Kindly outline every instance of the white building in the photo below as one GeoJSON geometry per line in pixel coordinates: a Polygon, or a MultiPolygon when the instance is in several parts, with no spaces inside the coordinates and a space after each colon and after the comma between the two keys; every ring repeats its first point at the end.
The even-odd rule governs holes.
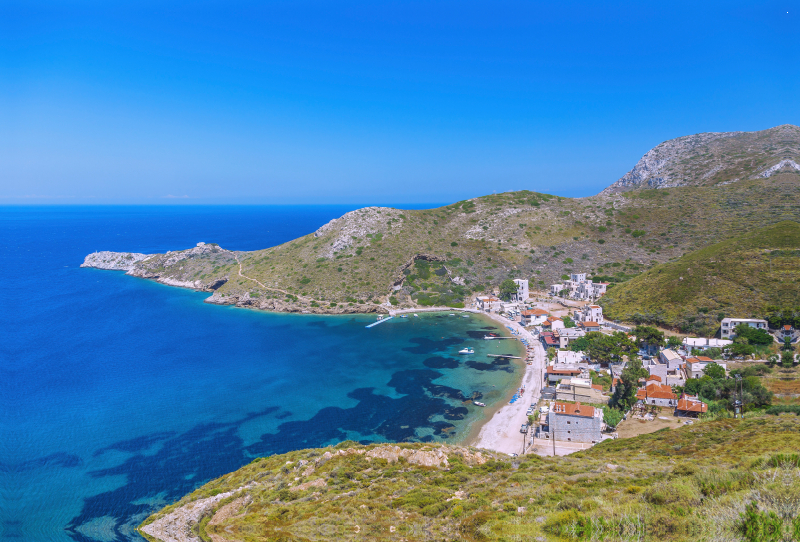
{"type": "Polygon", "coordinates": [[[717,364],[727,371],[727,363],[722,361],[716,362],[710,358],[703,356],[699,356],[695,357],[686,358],[686,364],[688,377],[693,378],[701,378],[704,374],[704,369],[711,363],[715,363],[717,364]]]}
{"type": "Polygon", "coordinates": [[[574,273],[570,275],[570,279],[562,283],[550,285],[550,293],[557,297],[562,291],[567,290],[567,297],[586,300],[595,299],[606,293],[608,283],[596,283],[591,280],[586,280],[586,273],[574,273]]]}
{"type": "Polygon", "coordinates": [[[585,336],[586,332],[577,328],[554,328],[554,335],[559,341],[559,348],[567,348],[572,341],[585,336]]]}
{"type": "Polygon", "coordinates": [[[733,339],[735,336],[734,329],[740,324],[746,324],[754,328],[768,331],[768,325],[766,320],[760,319],[736,318],[723,318],[721,322],[721,338],[726,339],[733,339]]]}
{"type": "Polygon", "coordinates": [[[498,298],[494,296],[476,296],[476,305],[479,309],[487,312],[491,310],[495,310],[496,311],[502,309],[502,301],[498,298]]]}
{"type": "Polygon", "coordinates": [[[693,349],[702,350],[704,351],[710,348],[716,348],[723,349],[732,344],[731,340],[711,338],[699,338],[687,337],[682,340],[683,349],[689,352],[693,349]]]}
{"type": "Polygon", "coordinates": [[[578,352],[558,350],[556,354],[556,364],[564,365],[568,364],[571,365],[576,365],[580,363],[587,363],[588,359],[584,352],[578,352]]]}
{"type": "Polygon", "coordinates": [[[513,279],[517,286],[517,290],[516,294],[512,295],[512,301],[523,302],[527,301],[529,296],[529,281],[526,279],[513,279]]]}
{"type": "Polygon", "coordinates": [[[574,311],[573,319],[576,323],[583,322],[595,322],[601,325],[604,323],[603,314],[603,310],[601,306],[594,304],[590,304],[574,311]]]}

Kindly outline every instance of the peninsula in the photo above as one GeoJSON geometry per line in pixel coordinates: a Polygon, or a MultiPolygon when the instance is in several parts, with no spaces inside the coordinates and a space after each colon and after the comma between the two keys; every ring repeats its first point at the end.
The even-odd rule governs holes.
{"type": "MultiPolygon", "coordinates": [[[[232,251],[211,242],[162,254],[96,252],[87,256],[82,266],[125,271],[132,276],[156,280],[162,283],[209,292],[207,302],[274,311],[328,314],[387,312],[392,309],[434,306],[463,307],[473,293],[495,291],[504,279],[528,278],[532,290],[540,290],[572,273],[587,273],[614,286],[699,249],[784,221],[800,221],[800,127],[784,125],[763,131],[697,134],[668,141],[647,152],[629,173],[594,197],[569,198],[528,191],[487,195],[428,210],[406,210],[384,207],[367,207],[347,213],[307,235],[278,246],[250,252],[232,251]]],[[[758,291],[743,307],[741,296],[730,296],[711,311],[705,306],[666,315],[643,313],[640,320],[680,329],[687,322],[713,325],[714,311],[734,313],[770,304],[758,291]]],[[[630,303],[615,302],[605,309],[611,319],[631,316],[630,303]]]]}

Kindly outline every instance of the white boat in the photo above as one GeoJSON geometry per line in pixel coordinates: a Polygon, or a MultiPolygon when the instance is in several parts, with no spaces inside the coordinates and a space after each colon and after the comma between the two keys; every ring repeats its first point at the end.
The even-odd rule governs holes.
{"type": "Polygon", "coordinates": [[[418,317],[418,313],[417,315],[415,312],[414,317],[418,317]]]}
{"type": "Polygon", "coordinates": [[[462,315],[462,318],[468,318],[470,317],[466,314],[462,315]]]}
{"type": "Polygon", "coordinates": [[[484,407],[486,406],[485,403],[477,401],[473,401],[473,404],[480,407],[484,407]]]}
{"type": "Polygon", "coordinates": [[[454,313],[450,313],[449,316],[455,316],[455,314],[454,313]]]}
{"type": "Polygon", "coordinates": [[[400,318],[407,318],[407,315],[403,314],[404,315],[400,315],[400,318]]]}
{"type": "Polygon", "coordinates": [[[474,349],[469,347],[468,347],[459,351],[459,354],[474,354],[474,349]]]}

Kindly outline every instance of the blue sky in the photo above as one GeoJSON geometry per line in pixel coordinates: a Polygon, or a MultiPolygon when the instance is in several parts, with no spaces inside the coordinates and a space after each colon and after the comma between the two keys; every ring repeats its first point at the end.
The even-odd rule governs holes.
{"type": "Polygon", "coordinates": [[[623,175],[647,150],[666,139],[706,131],[759,130],[786,123],[800,124],[799,1],[545,2],[524,1],[284,2],[0,2],[0,203],[261,203],[448,202],[499,191],[527,189],[569,196],[593,195],[623,175]]]}

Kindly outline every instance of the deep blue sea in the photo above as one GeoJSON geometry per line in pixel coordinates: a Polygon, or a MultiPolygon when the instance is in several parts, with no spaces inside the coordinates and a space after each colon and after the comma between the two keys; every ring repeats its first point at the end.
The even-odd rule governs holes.
{"type": "Polygon", "coordinates": [[[232,250],[253,250],[273,246],[309,232],[355,207],[63,207],[0,207],[0,268],[4,285],[0,306],[0,535],[2,541],[141,540],[131,529],[150,513],[209,480],[248,463],[253,457],[345,441],[459,440],[486,413],[464,400],[477,391],[489,405],[506,400],[520,371],[516,365],[492,361],[485,353],[512,353],[515,341],[480,341],[483,334],[497,327],[478,317],[464,318],[433,314],[391,321],[365,330],[375,317],[274,314],[203,304],[207,294],[165,286],[115,272],[78,268],[85,255],[96,250],[155,252],[188,248],[200,241],[215,242],[232,250]],[[456,352],[467,344],[477,349],[470,361],[456,352]]]}

